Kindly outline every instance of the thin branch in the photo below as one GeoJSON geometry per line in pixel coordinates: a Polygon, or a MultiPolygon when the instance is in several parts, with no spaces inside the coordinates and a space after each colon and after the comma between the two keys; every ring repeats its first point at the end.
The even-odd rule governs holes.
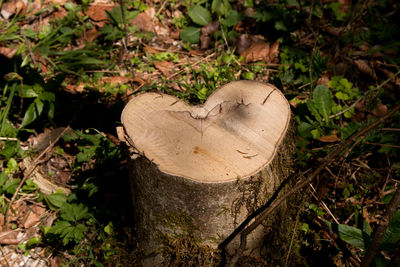
{"type": "Polygon", "coordinates": [[[360,267],[366,267],[371,266],[371,264],[378,251],[380,245],[384,237],[387,228],[393,216],[397,209],[400,204],[400,187],[399,185],[391,200],[388,206],[387,210],[382,219],[381,222],[375,231],[372,240],[364,257],[361,263],[360,267]]]}
{"type": "Polygon", "coordinates": [[[70,130],[70,127],[66,127],[57,137],[54,141],[50,143],[42,153],[37,156],[34,160],[31,168],[29,168],[21,181],[18,186],[16,190],[8,204],[6,208],[6,210],[4,214],[4,225],[7,229],[8,219],[8,213],[9,209],[12,205],[19,191],[25,182],[32,174],[33,173],[42,157],[51,150],[61,137],[64,136],[67,131],[70,130]]]}

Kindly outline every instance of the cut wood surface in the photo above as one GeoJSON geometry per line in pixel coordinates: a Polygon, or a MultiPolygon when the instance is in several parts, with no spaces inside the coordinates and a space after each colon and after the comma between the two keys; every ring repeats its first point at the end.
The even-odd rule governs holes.
{"type": "MultiPolygon", "coordinates": [[[[289,175],[291,168],[291,156],[294,148],[293,141],[288,133],[291,114],[289,104],[281,92],[274,86],[252,81],[239,81],[229,83],[211,94],[205,104],[200,106],[191,106],[172,96],[154,93],[146,93],[138,96],[128,103],[121,114],[125,138],[140,156],[130,162],[130,176],[134,202],[135,233],[138,245],[145,256],[143,262],[144,266],[174,265],[178,263],[167,260],[175,258],[166,256],[173,251],[170,244],[189,243],[180,239],[199,240],[187,247],[194,248],[200,246],[215,249],[242,222],[259,207],[265,203],[285,178],[289,175]]],[[[248,239],[248,248],[245,254],[249,256],[271,241],[280,253],[268,246],[272,258],[279,256],[288,242],[285,235],[289,232],[291,220],[286,213],[286,209],[281,209],[262,226],[251,234],[248,239]]],[[[240,240],[234,239],[227,248],[227,254],[234,255],[240,240]]],[[[176,253],[191,255],[198,252],[184,250],[176,253]]]]}
{"type": "Polygon", "coordinates": [[[190,106],[184,102],[172,96],[154,93],[148,93],[140,95],[127,104],[122,114],[122,122],[132,145],[143,155],[156,164],[162,172],[200,182],[219,182],[230,181],[256,174],[272,161],[279,145],[286,132],[290,119],[290,107],[282,93],[273,86],[251,81],[239,81],[230,83],[215,91],[202,106],[190,106]]]}

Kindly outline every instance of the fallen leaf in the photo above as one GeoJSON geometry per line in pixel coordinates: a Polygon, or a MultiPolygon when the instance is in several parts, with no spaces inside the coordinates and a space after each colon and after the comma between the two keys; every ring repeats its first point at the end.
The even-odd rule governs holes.
{"type": "Polygon", "coordinates": [[[211,43],[211,37],[208,35],[201,35],[200,38],[200,45],[201,43],[200,48],[203,49],[208,49],[211,43]]]}
{"type": "Polygon", "coordinates": [[[260,61],[265,61],[266,63],[270,63],[269,53],[270,49],[270,45],[267,43],[263,42],[259,42],[253,44],[240,55],[245,58],[245,63],[260,61]]]}
{"type": "Polygon", "coordinates": [[[115,76],[111,77],[103,77],[100,83],[110,83],[112,85],[118,84],[119,85],[127,83],[131,81],[132,79],[128,77],[122,76],[115,76]]]}
{"type": "Polygon", "coordinates": [[[5,47],[0,47],[0,54],[10,59],[13,57],[18,50],[18,47],[13,48],[5,47]]]}
{"type": "Polygon", "coordinates": [[[87,15],[93,20],[97,22],[103,21],[107,21],[108,19],[106,11],[107,11],[111,12],[112,10],[116,5],[112,5],[106,4],[107,5],[101,4],[92,4],[85,13],[87,15]]]}
{"type": "Polygon", "coordinates": [[[144,52],[147,54],[159,54],[160,52],[160,51],[156,49],[149,45],[146,45],[145,43],[144,48],[144,52]]]}
{"type": "Polygon", "coordinates": [[[25,229],[29,228],[35,225],[39,222],[40,218],[40,216],[39,216],[33,212],[29,212],[27,218],[25,219],[24,226],[25,229]]]}
{"type": "Polygon", "coordinates": [[[5,245],[10,245],[19,244],[20,240],[18,240],[17,235],[18,237],[18,232],[16,231],[10,230],[12,231],[4,231],[0,233],[0,244],[5,245]]]}
{"type": "Polygon", "coordinates": [[[175,65],[171,62],[165,61],[155,61],[154,64],[157,69],[161,71],[163,75],[168,77],[172,74],[174,66],[175,65]]]}
{"type": "Polygon", "coordinates": [[[86,32],[85,41],[88,43],[92,43],[100,34],[97,29],[91,29],[86,32]]]}
{"type": "Polygon", "coordinates": [[[237,38],[236,39],[234,43],[235,43],[237,53],[241,55],[244,51],[248,49],[252,44],[259,42],[263,42],[263,40],[262,39],[257,37],[257,36],[246,34],[242,34],[237,38]]]}
{"type": "Polygon", "coordinates": [[[383,104],[379,103],[381,104],[378,104],[376,108],[371,111],[373,112],[371,112],[374,116],[378,117],[382,117],[387,114],[388,110],[387,106],[383,104]]]}
{"type": "Polygon", "coordinates": [[[10,1],[2,4],[1,8],[1,12],[0,12],[3,18],[7,20],[8,19],[13,15],[15,14],[17,9],[16,5],[16,1],[10,1]]]}
{"type": "Polygon", "coordinates": [[[317,138],[317,140],[322,142],[331,143],[341,141],[341,139],[335,134],[331,134],[333,135],[328,135],[317,138]]]}
{"type": "Polygon", "coordinates": [[[202,27],[201,31],[203,35],[210,35],[216,32],[217,31],[220,24],[218,20],[215,21],[211,22],[210,22],[206,25],[202,27]]]}
{"type": "Polygon", "coordinates": [[[143,13],[140,13],[134,18],[130,20],[129,21],[129,25],[133,26],[133,25],[137,26],[138,29],[143,31],[154,32],[155,32],[155,26],[152,21],[150,17],[147,13],[141,12],[143,13]]]}
{"type": "Polygon", "coordinates": [[[363,122],[365,120],[365,116],[366,117],[364,112],[359,112],[355,114],[351,117],[351,120],[354,122],[363,122]]]}
{"type": "Polygon", "coordinates": [[[376,79],[377,78],[375,73],[368,63],[368,61],[366,60],[354,60],[354,63],[357,69],[361,72],[369,76],[374,79],[376,79]]]}
{"type": "Polygon", "coordinates": [[[317,81],[317,85],[324,85],[328,87],[328,83],[330,80],[330,76],[329,74],[325,72],[317,81]]]}
{"type": "Polygon", "coordinates": [[[271,63],[278,63],[279,61],[279,40],[278,40],[274,42],[270,48],[269,52],[269,56],[268,56],[271,63]]]}
{"type": "Polygon", "coordinates": [[[220,24],[219,21],[213,21],[202,27],[201,31],[202,33],[200,37],[201,45],[201,49],[208,49],[211,43],[211,35],[217,31],[220,24]]]}

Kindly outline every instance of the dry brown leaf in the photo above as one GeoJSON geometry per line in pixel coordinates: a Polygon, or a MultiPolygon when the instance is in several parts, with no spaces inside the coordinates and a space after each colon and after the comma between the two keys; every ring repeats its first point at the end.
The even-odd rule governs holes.
{"type": "Polygon", "coordinates": [[[12,231],[6,231],[0,232],[0,244],[5,245],[12,245],[19,244],[20,240],[18,240],[17,235],[18,237],[18,232],[16,231],[10,230],[12,231]]]}
{"type": "Polygon", "coordinates": [[[330,79],[330,77],[329,73],[327,73],[325,72],[317,81],[317,85],[324,85],[328,87],[328,83],[330,79]]]}
{"type": "Polygon", "coordinates": [[[16,13],[17,9],[16,5],[16,1],[10,1],[2,4],[1,9],[1,14],[4,19],[8,19],[13,15],[16,13]]]}
{"type": "Polygon", "coordinates": [[[172,62],[164,61],[155,61],[154,64],[157,69],[161,71],[164,76],[169,77],[172,73],[174,68],[174,64],[172,62]]]}
{"type": "Polygon", "coordinates": [[[365,112],[359,112],[355,114],[351,117],[351,120],[354,122],[363,122],[365,120],[366,116],[365,117],[365,112]]]}
{"type": "Polygon", "coordinates": [[[270,63],[269,53],[270,49],[270,45],[267,43],[263,42],[259,42],[253,44],[240,55],[245,58],[245,63],[260,61],[265,61],[266,63],[270,63]]]}
{"type": "Polygon", "coordinates": [[[200,48],[203,49],[208,49],[211,43],[211,37],[208,35],[201,35],[200,38],[200,45],[201,43],[200,48]]]}
{"type": "Polygon", "coordinates": [[[86,32],[85,41],[89,43],[93,42],[100,34],[97,29],[91,29],[86,32]]]}
{"type": "Polygon", "coordinates": [[[147,54],[159,54],[160,52],[160,51],[156,49],[149,45],[146,45],[145,43],[144,48],[144,52],[147,54]]]}
{"type": "Polygon", "coordinates": [[[18,47],[13,48],[5,47],[0,47],[0,54],[10,59],[13,57],[18,50],[18,47]]]}
{"type": "Polygon", "coordinates": [[[321,141],[322,142],[331,143],[341,141],[341,139],[335,134],[331,134],[333,135],[328,135],[317,138],[317,140],[321,141]]]}
{"type": "Polygon", "coordinates": [[[81,93],[83,93],[84,92],[85,84],[81,82],[77,85],[71,84],[66,85],[65,88],[66,91],[72,94],[81,93]]]}
{"type": "Polygon", "coordinates": [[[133,25],[137,26],[138,29],[143,31],[154,32],[155,32],[155,26],[151,19],[149,15],[143,12],[141,13],[140,13],[134,18],[130,20],[129,21],[129,25],[133,26],[133,25]]]}
{"type": "Polygon", "coordinates": [[[131,81],[133,79],[128,77],[122,76],[114,76],[112,77],[103,77],[101,81],[100,82],[101,84],[106,83],[110,83],[112,85],[118,84],[118,85],[127,83],[131,81]]]}
{"type": "Polygon", "coordinates": [[[378,104],[376,108],[371,112],[374,116],[379,117],[383,117],[386,113],[387,115],[388,110],[387,106],[383,104],[379,103],[381,104],[378,104]]]}
{"type": "Polygon", "coordinates": [[[352,0],[338,0],[339,4],[340,2],[341,4],[339,7],[339,11],[343,13],[346,13],[350,8],[352,4],[352,0]]]}
{"type": "Polygon", "coordinates": [[[203,27],[202,27],[201,31],[203,35],[210,35],[216,32],[217,31],[220,24],[218,20],[211,22],[206,25],[203,27]]]}
{"type": "Polygon", "coordinates": [[[376,77],[375,73],[368,63],[368,61],[366,60],[354,60],[354,63],[357,69],[361,72],[369,76],[374,79],[376,79],[376,77]]]}
{"type": "Polygon", "coordinates": [[[236,43],[236,51],[240,54],[241,54],[251,46],[252,42],[246,35],[247,34],[242,34],[237,38],[236,43]]]}
{"type": "Polygon", "coordinates": [[[85,13],[87,15],[93,20],[97,22],[106,21],[108,20],[107,14],[106,11],[107,11],[111,12],[112,10],[116,5],[112,5],[108,4],[104,5],[105,4],[92,4],[85,13]]]}
{"type": "Polygon", "coordinates": [[[23,225],[25,229],[29,228],[35,225],[39,222],[40,218],[40,216],[39,216],[33,212],[29,212],[27,218],[25,220],[24,225],[23,225]]]}
{"type": "Polygon", "coordinates": [[[269,53],[269,59],[271,63],[278,63],[279,61],[279,40],[278,40],[274,42],[270,48],[269,53]]]}

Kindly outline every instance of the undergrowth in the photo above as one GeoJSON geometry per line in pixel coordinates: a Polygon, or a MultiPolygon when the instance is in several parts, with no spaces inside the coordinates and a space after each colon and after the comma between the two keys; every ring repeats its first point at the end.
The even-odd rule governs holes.
{"type": "MultiPolygon", "coordinates": [[[[193,104],[203,103],[214,90],[232,80],[245,79],[271,82],[283,92],[290,102],[297,128],[296,170],[301,171],[314,168],[324,156],[362,127],[381,117],[399,103],[398,81],[400,33],[396,23],[400,6],[392,1],[371,1],[370,5],[357,0],[350,8],[334,1],[243,1],[214,0],[210,1],[166,1],[155,17],[172,29],[180,30],[177,50],[154,51],[145,47],[154,45],[157,34],[126,23],[151,7],[148,2],[134,1],[107,11],[108,23],[98,26],[85,12],[90,7],[89,2],[48,6],[51,12],[66,10],[67,15],[52,20],[36,29],[26,22],[35,20],[36,13],[15,14],[0,23],[0,43],[2,47],[15,48],[15,54],[9,57],[1,55],[0,106],[0,209],[5,218],[4,229],[20,228],[18,219],[8,214],[14,212],[12,197],[45,207],[57,217],[48,225],[42,224],[38,234],[17,247],[28,256],[30,250],[45,246],[49,253],[68,260],[70,265],[136,264],[135,243],[131,234],[130,195],[126,170],[126,153],[115,137],[114,129],[119,123],[119,112],[128,98],[142,92],[155,91],[172,94],[193,104]],[[38,157],[41,152],[28,143],[46,129],[70,125],[72,129],[35,164],[42,171],[51,158],[67,162],[68,179],[61,184],[70,194],[61,191],[45,194],[30,177],[16,190],[27,174],[24,159],[38,157]],[[278,63],[246,60],[238,50],[238,39],[253,36],[260,42],[279,43],[278,63]],[[83,37],[96,28],[98,37],[89,41],[83,37]],[[173,69],[163,71],[159,63],[171,62],[173,69]],[[113,76],[123,82],[112,83],[113,76]]],[[[321,174],[308,192],[315,197],[301,208],[299,225],[301,256],[311,265],[325,263],[339,265],[359,263],[399,182],[400,165],[398,128],[400,116],[396,113],[392,118],[365,136],[321,174]]],[[[391,221],[375,261],[375,266],[386,266],[398,248],[400,237],[400,213],[398,209],[391,221]]],[[[55,178],[54,173],[47,171],[46,176],[55,178]]]]}

